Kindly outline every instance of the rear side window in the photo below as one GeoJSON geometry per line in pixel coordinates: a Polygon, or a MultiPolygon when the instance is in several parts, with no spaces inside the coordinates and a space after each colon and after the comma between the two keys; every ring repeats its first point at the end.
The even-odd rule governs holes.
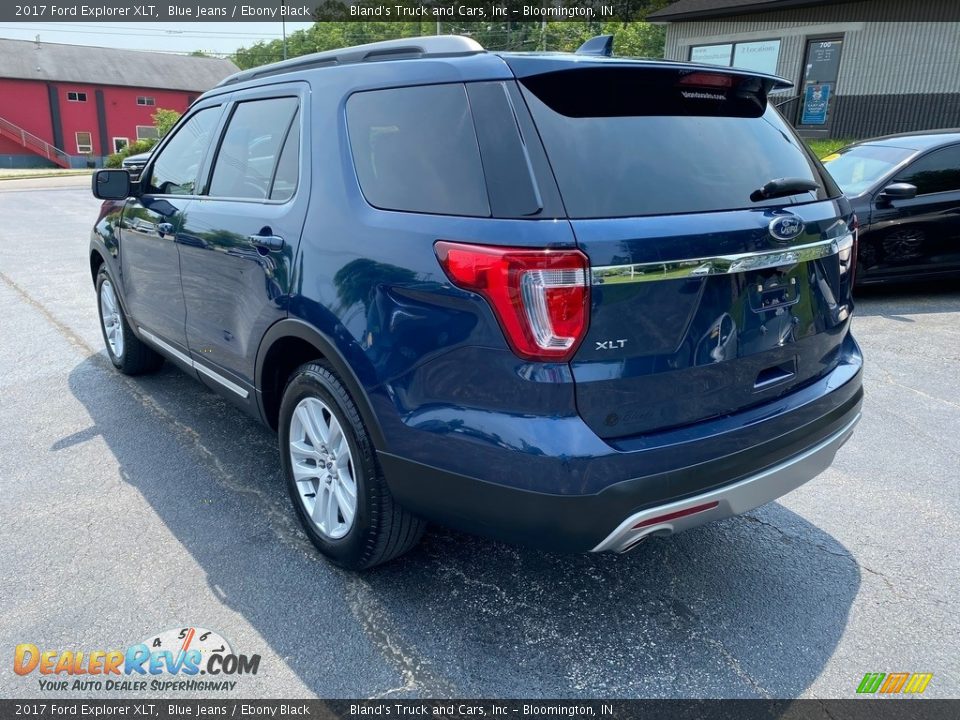
{"type": "Polygon", "coordinates": [[[713,211],[799,203],[839,195],[839,191],[812,160],[798,138],[775,110],[767,105],[764,88],[752,79],[710,74],[628,68],[607,68],[563,71],[523,79],[523,91],[549,157],[570,218],[621,217],[713,211]],[[820,189],[754,202],[750,196],[769,181],[781,178],[797,178],[815,181],[820,189]]]}
{"type": "Polygon", "coordinates": [[[361,190],[369,204],[382,209],[439,214],[487,217],[490,212],[478,142],[465,88],[460,84],[442,85],[379,90],[356,93],[348,100],[346,108],[352,154],[361,190]]]}
{"type": "Polygon", "coordinates": [[[208,192],[209,196],[245,199],[267,199],[270,194],[279,157],[298,106],[298,98],[286,97],[242,102],[236,106],[218,151],[208,192]]]}
{"type": "Polygon", "coordinates": [[[270,194],[270,200],[285,201],[292,197],[296,189],[299,180],[300,138],[299,117],[295,114],[282,151],[278,163],[270,194]]]}

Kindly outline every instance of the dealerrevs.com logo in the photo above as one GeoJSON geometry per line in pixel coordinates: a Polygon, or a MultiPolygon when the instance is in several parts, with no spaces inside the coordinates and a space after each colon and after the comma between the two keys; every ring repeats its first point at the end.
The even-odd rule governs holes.
{"type": "Polygon", "coordinates": [[[235,676],[257,674],[261,657],[257,654],[247,655],[235,653],[229,643],[217,632],[198,627],[188,627],[168,630],[124,649],[100,650],[43,649],[32,643],[17,644],[14,654],[14,672],[21,676],[38,675],[39,690],[44,691],[150,691],[154,692],[187,691],[231,691],[236,685],[235,676]]]}

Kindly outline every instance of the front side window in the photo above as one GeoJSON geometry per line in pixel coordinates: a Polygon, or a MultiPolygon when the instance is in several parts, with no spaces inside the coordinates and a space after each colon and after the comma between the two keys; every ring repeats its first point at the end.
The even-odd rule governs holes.
{"type": "Polygon", "coordinates": [[[298,98],[286,97],[242,102],[236,106],[220,145],[214,165],[208,194],[213,197],[264,200],[270,196],[275,173],[280,155],[298,107],[298,98]]]}
{"type": "Polygon", "coordinates": [[[176,130],[174,135],[162,149],[151,167],[147,191],[153,193],[175,195],[187,195],[194,194],[201,163],[220,114],[220,106],[202,109],[192,116],[176,130]]]}
{"type": "Polygon", "coordinates": [[[363,195],[370,204],[380,209],[467,216],[490,216],[490,211],[477,137],[465,88],[460,84],[388,89],[356,93],[347,102],[347,117],[353,160],[363,195]]]}
{"type": "Polygon", "coordinates": [[[920,158],[903,171],[894,182],[906,182],[916,186],[918,195],[960,190],[960,146],[953,146],[934,151],[920,158]]]}
{"type": "Polygon", "coordinates": [[[78,154],[87,154],[92,153],[93,149],[92,144],[92,136],[90,132],[77,132],[75,136],[78,154]]]}

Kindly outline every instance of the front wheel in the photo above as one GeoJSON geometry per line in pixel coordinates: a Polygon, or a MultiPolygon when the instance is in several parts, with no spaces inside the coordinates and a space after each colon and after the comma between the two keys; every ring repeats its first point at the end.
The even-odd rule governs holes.
{"type": "Polygon", "coordinates": [[[317,548],[335,564],[353,570],[365,569],[397,557],[412,548],[423,534],[425,523],[397,505],[390,493],[376,459],[374,449],[355,404],[335,373],[321,363],[313,362],[300,367],[289,380],[281,404],[279,422],[279,440],[282,466],[293,505],[306,533],[317,548]]]}
{"type": "Polygon", "coordinates": [[[137,338],[130,327],[119,301],[117,292],[113,282],[105,268],[101,267],[97,276],[96,286],[100,324],[107,351],[113,365],[126,375],[135,375],[155,371],[162,365],[164,358],[137,338]]]}

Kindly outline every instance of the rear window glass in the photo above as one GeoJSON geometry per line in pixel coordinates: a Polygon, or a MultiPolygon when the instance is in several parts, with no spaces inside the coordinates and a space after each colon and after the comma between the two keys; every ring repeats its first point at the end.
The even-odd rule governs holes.
{"type": "Polygon", "coordinates": [[[364,197],[371,205],[382,209],[452,215],[489,216],[490,210],[477,138],[465,88],[460,84],[389,89],[355,93],[347,102],[347,119],[355,168],[364,197]]]}
{"type": "Polygon", "coordinates": [[[621,217],[714,211],[808,202],[840,193],[830,180],[825,188],[823,174],[780,115],[767,105],[764,89],[749,79],[735,79],[732,87],[722,87],[722,76],[618,68],[564,71],[523,79],[523,91],[553,167],[568,214],[575,218],[621,217]],[[797,178],[815,181],[820,189],[754,202],[750,196],[769,181],[781,178],[797,178]]]}

